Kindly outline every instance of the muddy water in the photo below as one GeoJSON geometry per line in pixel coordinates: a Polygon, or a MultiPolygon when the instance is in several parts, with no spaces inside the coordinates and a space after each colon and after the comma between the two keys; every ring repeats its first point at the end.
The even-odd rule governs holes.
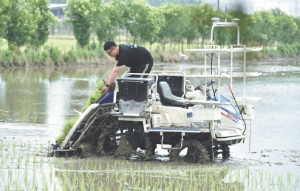
{"type": "MultiPolygon", "coordinates": [[[[69,190],[61,187],[60,181],[64,181],[66,177],[73,176],[81,171],[75,167],[78,161],[74,162],[72,168],[68,168],[63,165],[55,165],[57,174],[53,175],[51,164],[62,164],[49,161],[54,160],[41,157],[46,149],[44,146],[54,142],[55,137],[59,134],[61,127],[67,119],[76,116],[93,90],[95,84],[99,78],[106,78],[111,68],[109,65],[102,67],[94,67],[26,69],[12,69],[0,71],[0,144],[2,151],[0,165],[0,171],[7,183],[0,183],[0,190],[6,189],[9,181],[25,175],[31,176],[31,180],[35,180],[33,176],[48,177],[45,184],[29,185],[41,191],[45,187],[56,190],[69,190]],[[37,145],[32,152],[43,162],[39,168],[35,166],[34,158],[14,157],[17,153],[28,153],[28,146],[37,145]],[[72,171],[71,175],[61,174],[72,171]],[[49,174],[55,178],[50,178],[49,174]]],[[[231,156],[229,160],[225,161],[218,159],[211,164],[221,168],[229,166],[238,171],[239,176],[243,177],[241,190],[256,190],[262,187],[266,190],[283,190],[300,190],[300,151],[299,147],[300,143],[299,117],[300,111],[300,65],[296,64],[276,63],[260,63],[253,65],[249,65],[248,70],[262,72],[261,76],[253,78],[247,78],[247,95],[261,97],[259,101],[251,102],[255,107],[255,118],[252,123],[247,125],[247,133],[248,137],[245,143],[237,145],[231,147],[231,156]],[[257,176],[258,180],[253,181],[257,176]]],[[[198,74],[204,71],[195,64],[175,64],[157,64],[154,70],[171,70],[180,68],[189,73],[198,74]]],[[[103,165],[107,166],[106,162],[114,159],[108,157],[97,161],[102,165],[101,169],[90,168],[85,166],[85,161],[79,160],[80,165],[87,168],[81,169],[98,174],[100,179],[104,176],[109,177],[116,169],[103,170],[103,165]]],[[[190,169],[205,169],[211,167],[196,166],[188,164],[182,169],[173,169],[172,164],[155,162],[139,163],[141,169],[148,165],[158,165],[162,168],[168,168],[177,172],[186,172],[190,169]]],[[[240,79],[235,79],[233,89],[236,98],[242,94],[241,88],[244,82],[240,79]]],[[[220,178],[221,183],[217,182],[217,186],[236,181],[229,179],[236,171],[230,171],[226,177],[220,178]]],[[[129,184],[125,188],[122,182],[123,190],[129,190],[140,189],[129,184]]],[[[224,95],[230,95],[226,86],[220,90],[224,95]]],[[[161,187],[161,190],[168,190],[167,187],[161,187]]],[[[240,70],[239,65],[234,70],[240,70]]],[[[151,182],[155,179],[145,179],[151,182]]],[[[114,190],[119,188],[110,187],[114,190]]],[[[152,167],[148,167],[153,171],[152,167]]]]}

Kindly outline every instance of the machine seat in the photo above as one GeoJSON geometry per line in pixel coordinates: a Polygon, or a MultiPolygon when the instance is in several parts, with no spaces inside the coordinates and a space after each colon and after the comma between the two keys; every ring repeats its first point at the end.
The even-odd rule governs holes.
{"type": "Polygon", "coordinates": [[[189,101],[181,97],[176,96],[172,94],[170,87],[167,82],[163,81],[159,82],[159,91],[161,102],[164,105],[181,106],[187,106],[189,101]]]}

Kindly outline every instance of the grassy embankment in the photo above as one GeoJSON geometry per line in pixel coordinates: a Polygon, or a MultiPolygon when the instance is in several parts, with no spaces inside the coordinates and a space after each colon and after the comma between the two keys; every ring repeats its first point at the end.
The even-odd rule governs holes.
{"type": "MultiPolygon", "coordinates": [[[[114,61],[108,57],[103,50],[102,45],[98,45],[98,42],[94,39],[92,39],[90,45],[83,49],[77,48],[77,44],[74,36],[57,36],[49,36],[49,38],[45,45],[41,47],[37,50],[36,49],[20,47],[20,51],[16,52],[9,51],[7,48],[7,42],[4,40],[0,40],[0,48],[1,52],[0,57],[0,67],[24,67],[35,66],[68,65],[72,65],[75,63],[90,63],[97,64],[110,63],[114,61]]],[[[154,58],[155,62],[166,62],[173,63],[180,62],[182,59],[178,52],[182,52],[188,56],[187,62],[192,61],[198,60],[201,55],[197,53],[193,53],[185,52],[186,48],[195,48],[199,47],[195,41],[195,44],[188,47],[186,43],[181,44],[179,43],[166,44],[163,51],[162,45],[158,43],[151,44],[140,44],[146,47],[152,54],[154,58]]],[[[124,37],[118,37],[114,40],[117,44],[121,44],[127,42],[131,42],[124,37]]]]}

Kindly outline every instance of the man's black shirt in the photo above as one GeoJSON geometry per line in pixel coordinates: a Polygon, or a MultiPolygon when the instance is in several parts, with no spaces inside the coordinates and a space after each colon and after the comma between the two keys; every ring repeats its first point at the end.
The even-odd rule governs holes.
{"type": "Polygon", "coordinates": [[[124,65],[128,67],[132,67],[134,68],[140,65],[150,63],[148,62],[152,61],[152,57],[149,51],[145,48],[144,47],[133,44],[122,44],[120,45],[119,46],[119,53],[116,57],[116,59],[118,62],[117,66],[122,66],[124,65]]]}

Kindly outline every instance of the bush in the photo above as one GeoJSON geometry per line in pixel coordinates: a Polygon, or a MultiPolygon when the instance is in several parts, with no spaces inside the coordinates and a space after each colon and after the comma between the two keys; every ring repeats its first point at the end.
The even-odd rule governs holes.
{"type": "Polygon", "coordinates": [[[12,62],[13,56],[13,52],[8,49],[9,50],[6,50],[2,51],[1,56],[1,61],[3,64],[3,66],[8,66],[10,62],[11,64],[12,62]]]}
{"type": "Polygon", "coordinates": [[[90,44],[86,46],[89,51],[92,51],[97,49],[97,43],[93,42],[91,43],[90,44]]]}
{"type": "Polygon", "coordinates": [[[78,56],[76,50],[72,49],[68,51],[64,56],[64,61],[68,63],[72,63],[77,61],[78,60],[78,56]]]}
{"type": "Polygon", "coordinates": [[[42,62],[45,63],[48,61],[49,57],[49,53],[46,51],[42,51],[41,54],[42,62]]]}
{"type": "Polygon", "coordinates": [[[49,49],[50,57],[55,64],[56,62],[56,64],[62,60],[62,57],[60,52],[58,48],[56,47],[52,47],[49,49]]]}
{"type": "Polygon", "coordinates": [[[106,53],[103,49],[103,47],[98,46],[95,50],[95,57],[97,57],[97,56],[101,58],[106,58],[107,54],[106,53]]]}
{"type": "Polygon", "coordinates": [[[91,54],[93,51],[91,51],[85,48],[81,49],[79,49],[77,50],[78,54],[78,55],[80,58],[84,58],[84,59],[88,60],[92,57],[91,54]]]}
{"type": "Polygon", "coordinates": [[[24,53],[21,52],[17,53],[16,52],[12,54],[13,60],[14,65],[17,66],[24,66],[25,62],[26,64],[26,60],[24,54],[24,53]]]}
{"type": "Polygon", "coordinates": [[[34,63],[42,63],[42,57],[40,53],[39,52],[39,51],[35,52],[32,52],[32,58],[34,63]]]}

